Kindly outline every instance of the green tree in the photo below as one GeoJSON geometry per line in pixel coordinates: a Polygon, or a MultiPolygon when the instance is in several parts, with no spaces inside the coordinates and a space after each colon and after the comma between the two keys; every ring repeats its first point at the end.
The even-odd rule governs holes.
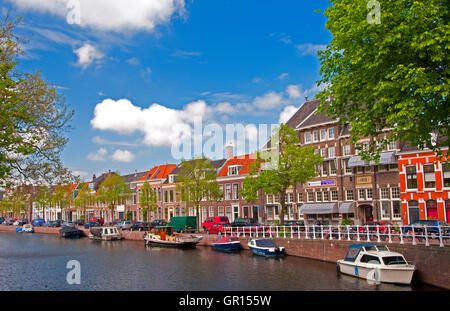
{"type": "Polygon", "coordinates": [[[54,192],[53,193],[52,197],[52,201],[55,207],[59,207],[61,210],[61,220],[68,220],[64,218],[65,210],[70,207],[73,201],[72,189],[72,185],[62,184],[58,184],[60,185],[57,185],[54,192]]]}
{"type": "Polygon", "coordinates": [[[158,207],[157,202],[157,195],[155,190],[151,188],[150,184],[146,181],[145,181],[140,191],[139,200],[139,205],[144,208],[142,210],[144,221],[148,221],[149,218],[147,213],[156,211],[157,207],[158,207]]]}
{"type": "Polygon", "coordinates": [[[98,191],[100,201],[107,205],[111,212],[111,220],[113,220],[116,206],[123,202],[131,195],[131,191],[121,176],[116,173],[111,173],[100,185],[98,191]]]}
{"type": "Polygon", "coordinates": [[[177,191],[180,195],[182,201],[186,202],[186,209],[191,208],[195,208],[197,217],[197,228],[200,228],[199,210],[201,201],[205,200],[210,201],[216,200],[217,196],[220,195],[220,191],[219,186],[216,181],[216,170],[212,165],[210,160],[204,157],[194,159],[182,162],[180,172],[177,178],[177,191]]]}
{"type": "Polygon", "coordinates": [[[262,153],[258,152],[255,163],[263,163],[258,174],[255,164],[249,174],[244,181],[243,189],[241,193],[247,202],[257,201],[257,193],[260,189],[265,193],[279,196],[281,208],[280,215],[280,223],[284,226],[284,216],[286,212],[286,202],[287,190],[291,187],[295,187],[297,183],[304,183],[311,178],[316,177],[316,166],[322,163],[322,157],[314,152],[314,148],[310,146],[301,147],[299,138],[296,131],[283,123],[278,130],[277,128],[271,140],[272,143],[270,152],[262,153]],[[263,165],[271,162],[271,166],[263,165]]]}
{"type": "Polygon", "coordinates": [[[83,220],[86,220],[86,209],[88,205],[92,200],[91,189],[90,191],[89,184],[85,182],[82,183],[78,184],[77,190],[77,194],[74,200],[74,206],[83,210],[83,220]]]}
{"type": "Polygon", "coordinates": [[[46,208],[50,206],[52,202],[52,194],[51,190],[48,186],[44,185],[39,186],[35,187],[35,195],[34,200],[42,211],[43,213],[43,217],[45,220],[45,212],[46,208]]]}
{"type": "Polygon", "coordinates": [[[16,180],[43,180],[47,182],[57,183],[57,181],[72,180],[73,178],[69,170],[62,165],[60,154],[68,140],[64,135],[71,129],[69,124],[74,112],[66,105],[63,96],[57,93],[55,87],[48,84],[43,78],[40,72],[27,73],[17,70],[17,58],[24,54],[21,45],[23,40],[17,37],[14,32],[22,20],[10,21],[7,16],[0,24],[0,183],[7,186],[16,180]]]}
{"type": "Polygon", "coordinates": [[[384,129],[390,129],[390,135],[378,147],[374,141],[363,155],[364,159],[378,159],[380,150],[390,141],[395,140],[408,141],[421,148],[428,147],[438,152],[444,147],[449,147],[449,128],[450,108],[449,95],[450,33],[448,1],[440,0],[379,0],[379,12],[375,2],[330,0],[330,6],[324,11],[328,20],[325,27],[331,32],[332,39],[324,51],[319,51],[321,79],[317,82],[328,86],[315,97],[321,99],[320,111],[326,111],[329,116],[351,125],[352,143],[358,142],[358,137],[376,137],[382,134],[384,129]],[[441,134],[438,142],[433,142],[432,132],[441,134]]]}

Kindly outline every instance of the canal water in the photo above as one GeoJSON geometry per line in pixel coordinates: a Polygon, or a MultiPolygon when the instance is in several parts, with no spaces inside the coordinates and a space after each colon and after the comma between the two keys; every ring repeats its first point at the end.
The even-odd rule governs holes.
{"type": "Polygon", "coordinates": [[[414,283],[410,286],[384,284],[371,286],[367,281],[344,275],[337,275],[335,264],[289,256],[283,259],[266,258],[255,256],[247,249],[235,254],[220,253],[199,245],[196,249],[188,250],[161,248],[146,248],[144,242],[128,241],[115,241],[109,242],[93,241],[86,238],[75,240],[60,239],[55,235],[0,233],[0,290],[108,290],[121,291],[138,290],[161,291],[235,291],[239,290],[254,291],[353,291],[357,290],[368,291],[395,291],[432,290],[437,289],[421,283],[414,283]],[[66,277],[71,270],[65,267],[70,260],[77,260],[81,266],[81,284],[68,285],[66,277]]]}

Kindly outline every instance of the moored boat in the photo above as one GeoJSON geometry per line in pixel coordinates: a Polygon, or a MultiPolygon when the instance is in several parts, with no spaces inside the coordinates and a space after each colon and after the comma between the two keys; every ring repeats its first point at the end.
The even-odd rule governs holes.
{"type": "Polygon", "coordinates": [[[176,247],[183,248],[193,248],[199,243],[203,236],[196,236],[192,235],[188,237],[177,235],[173,235],[173,228],[169,226],[162,226],[160,227],[155,227],[152,232],[146,233],[144,235],[145,244],[148,246],[176,247]]]}
{"type": "Polygon", "coordinates": [[[58,234],[60,237],[61,238],[68,238],[77,239],[83,236],[83,231],[78,229],[74,227],[68,226],[66,226],[59,230],[58,234]]]}
{"type": "Polygon", "coordinates": [[[275,242],[271,239],[252,239],[248,244],[249,247],[252,252],[257,255],[269,257],[280,257],[285,255],[285,249],[286,248],[277,246],[275,242]]]}
{"type": "Polygon", "coordinates": [[[337,270],[342,273],[376,282],[406,284],[410,284],[414,273],[416,269],[415,265],[408,263],[402,254],[391,251],[384,245],[368,243],[362,244],[354,244],[349,246],[347,254],[345,258],[337,261],[337,270]]]}
{"type": "Polygon", "coordinates": [[[211,243],[211,247],[215,250],[222,251],[231,252],[239,250],[240,246],[240,242],[239,238],[235,237],[223,237],[218,239],[211,243]]]}
{"type": "Polygon", "coordinates": [[[90,239],[99,240],[104,240],[108,241],[113,240],[120,240],[123,238],[117,227],[91,227],[89,233],[89,237],[90,239]]]}
{"type": "Polygon", "coordinates": [[[30,224],[26,224],[21,227],[16,228],[16,232],[27,233],[34,233],[34,229],[32,225],[30,224]]]}

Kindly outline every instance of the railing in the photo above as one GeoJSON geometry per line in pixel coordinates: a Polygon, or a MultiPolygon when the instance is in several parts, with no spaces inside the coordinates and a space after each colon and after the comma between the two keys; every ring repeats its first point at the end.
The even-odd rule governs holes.
{"type": "Polygon", "coordinates": [[[227,227],[223,235],[229,236],[283,238],[306,239],[337,240],[342,240],[360,242],[393,243],[419,245],[423,245],[427,246],[434,245],[442,247],[450,245],[450,227],[434,226],[385,226],[344,226],[340,225],[336,226],[328,225],[308,225],[306,226],[261,226],[239,227],[227,227]]]}

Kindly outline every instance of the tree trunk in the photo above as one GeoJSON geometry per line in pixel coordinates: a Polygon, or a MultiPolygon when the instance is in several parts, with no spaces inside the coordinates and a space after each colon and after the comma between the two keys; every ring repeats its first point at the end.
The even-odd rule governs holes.
{"type": "Polygon", "coordinates": [[[280,225],[283,226],[284,224],[284,217],[286,205],[285,201],[286,199],[286,189],[282,189],[284,190],[280,193],[280,202],[281,206],[280,219],[280,225]]]}

